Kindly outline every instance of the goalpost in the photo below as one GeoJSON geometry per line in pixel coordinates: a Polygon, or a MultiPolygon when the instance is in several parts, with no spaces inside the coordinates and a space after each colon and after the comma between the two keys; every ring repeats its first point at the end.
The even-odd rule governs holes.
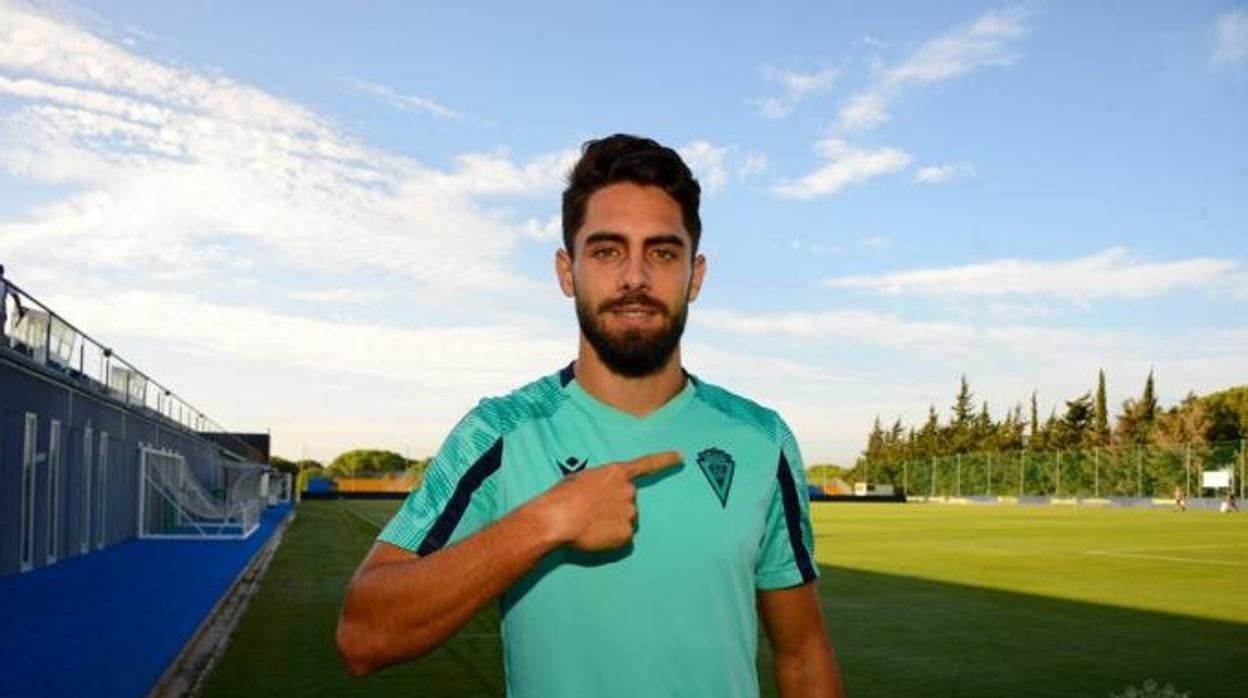
{"type": "Polygon", "coordinates": [[[239,475],[223,496],[212,493],[201,483],[180,453],[140,444],[139,511],[139,539],[181,539],[185,540],[246,539],[257,529],[266,499],[260,496],[261,480],[267,469],[256,466],[237,469],[239,475]]]}

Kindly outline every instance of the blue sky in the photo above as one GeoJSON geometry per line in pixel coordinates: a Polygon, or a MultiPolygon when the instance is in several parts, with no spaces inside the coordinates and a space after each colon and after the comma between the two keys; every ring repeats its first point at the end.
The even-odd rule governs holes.
{"type": "Polygon", "coordinates": [[[424,457],[474,402],[558,368],[572,358],[577,328],[551,273],[561,177],[584,139],[618,131],[647,134],[683,151],[702,181],[708,281],[691,314],[684,358],[692,371],[782,411],[812,462],[853,460],[874,417],[920,422],[932,402],[945,414],[961,373],[997,416],[1037,390],[1043,412],[1089,389],[1103,366],[1115,405],[1138,391],[1153,368],[1164,402],[1245,382],[1248,361],[1248,6],[1232,3],[811,3],[722,5],[550,3],[373,3],[366,13],[339,3],[17,3],[0,0],[0,257],[13,279],[229,428],[273,431],[276,453],[326,458],[354,446],[381,446],[424,457]]]}

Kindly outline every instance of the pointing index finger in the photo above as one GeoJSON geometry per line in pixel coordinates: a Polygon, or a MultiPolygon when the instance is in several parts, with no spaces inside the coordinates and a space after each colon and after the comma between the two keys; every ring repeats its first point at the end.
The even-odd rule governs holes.
{"type": "Polygon", "coordinates": [[[680,463],[684,459],[679,451],[667,451],[641,456],[622,464],[626,475],[630,480],[664,470],[668,469],[680,463]]]}

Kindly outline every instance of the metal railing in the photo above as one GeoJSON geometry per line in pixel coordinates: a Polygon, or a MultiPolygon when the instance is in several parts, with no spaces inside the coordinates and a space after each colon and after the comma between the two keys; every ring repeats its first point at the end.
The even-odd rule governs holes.
{"type": "Polygon", "coordinates": [[[1248,441],[1195,442],[1168,446],[1127,446],[1033,451],[979,452],[894,461],[861,462],[849,477],[873,483],[889,483],[919,497],[1003,497],[1104,498],[1109,497],[1170,498],[1178,488],[1187,496],[1196,496],[1202,489],[1202,474],[1207,471],[1228,471],[1231,487],[1242,501],[1248,484],[1248,441]]]}
{"type": "MultiPolygon", "coordinates": [[[[6,277],[0,275],[0,351],[7,350],[21,354],[34,363],[67,376],[131,407],[140,408],[191,431],[229,433],[223,427],[175,393],[118,355],[110,348],[98,342],[6,277]]],[[[241,456],[250,452],[250,446],[235,438],[241,456]]]]}

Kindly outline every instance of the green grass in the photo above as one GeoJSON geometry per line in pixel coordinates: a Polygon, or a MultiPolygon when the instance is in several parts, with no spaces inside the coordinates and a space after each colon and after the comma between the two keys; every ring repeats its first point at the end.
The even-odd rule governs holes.
{"type": "MultiPolygon", "coordinates": [[[[1241,695],[1248,682],[1248,516],[1191,511],[1077,509],[1066,507],[820,504],[813,507],[823,607],[850,696],[1110,696],[1153,679],[1196,697],[1241,695]]],[[[333,648],[333,630],[344,584],[398,501],[304,502],[261,586],[204,693],[210,696],[265,695],[375,695],[498,696],[504,693],[496,606],[491,605],[444,647],[424,659],[357,681],[346,676],[333,648]]],[[[766,643],[761,642],[759,664],[763,695],[774,695],[766,643]]]]}

